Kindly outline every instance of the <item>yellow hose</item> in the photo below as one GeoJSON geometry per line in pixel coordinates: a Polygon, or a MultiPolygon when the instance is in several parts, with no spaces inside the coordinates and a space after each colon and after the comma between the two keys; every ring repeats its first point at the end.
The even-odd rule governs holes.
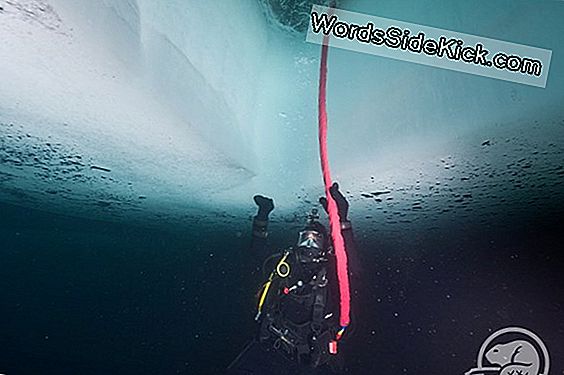
{"type": "Polygon", "coordinates": [[[261,294],[258,305],[258,309],[257,314],[255,319],[258,320],[262,312],[262,308],[271,285],[275,275],[278,274],[278,276],[283,278],[288,276],[290,272],[290,267],[286,260],[290,252],[286,251],[283,256],[278,263],[275,269],[271,273],[267,282],[264,284],[262,293],[261,294]],[[284,264],[287,268],[287,272],[283,273],[280,272],[279,269],[284,264]]]}

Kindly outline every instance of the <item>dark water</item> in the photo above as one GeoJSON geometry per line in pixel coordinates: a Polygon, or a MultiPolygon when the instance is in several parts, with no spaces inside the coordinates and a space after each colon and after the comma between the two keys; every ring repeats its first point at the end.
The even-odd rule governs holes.
{"type": "MultiPolygon", "coordinates": [[[[66,217],[0,204],[0,374],[220,374],[253,332],[254,294],[261,280],[252,280],[246,273],[249,220],[244,219],[230,231],[196,227],[172,228],[167,231],[66,217]]],[[[516,325],[531,329],[545,341],[551,355],[552,374],[564,373],[564,283],[562,245],[564,224],[560,215],[545,217],[539,212],[512,219],[510,225],[489,229],[487,223],[470,227],[460,223],[415,237],[409,232],[392,240],[376,230],[366,234],[357,228],[356,237],[365,267],[364,282],[361,291],[362,304],[357,310],[360,322],[347,347],[349,374],[462,374],[474,365],[478,349],[486,337],[499,328],[516,325]]],[[[287,242],[286,232],[273,235],[273,242],[287,242]]]]}

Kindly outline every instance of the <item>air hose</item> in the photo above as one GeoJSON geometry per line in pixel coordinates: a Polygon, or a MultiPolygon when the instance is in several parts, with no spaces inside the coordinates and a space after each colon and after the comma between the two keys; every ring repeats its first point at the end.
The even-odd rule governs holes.
{"type": "Polygon", "coordinates": [[[327,66],[328,44],[328,37],[325,35],[321,51],[320,72],[318,103],[318,133],[321,166],[327,202],[327,209],[329,217],[332,238],[336,257],[337,271],[340,299],[340,323],[341,329],[338,331],[336,339],[339,340],[350,322],[350,290],[348,273],[347,256],[344,240],[341,232],[340,219],[337,206],[335,201],[330,193],[330,188],[332,184],[328,157],[327,142],[327,122],[326,99],[327,66]]]}

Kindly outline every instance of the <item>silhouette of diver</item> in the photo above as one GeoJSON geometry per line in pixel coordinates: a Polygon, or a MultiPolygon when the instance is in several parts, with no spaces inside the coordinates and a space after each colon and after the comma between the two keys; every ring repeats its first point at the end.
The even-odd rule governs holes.
{"type": "MultiPolygon", "coordinates": [[[[344,365],[342,351],[337,349],[336,335],[339,330],[339,294],[335,258],[329,234],[324,226],[318,220],[317,212],[314,208],[308,218],[306,225],[299,233],[297,244],[280,253],[269,256],[263,264],[263,273],[266,266],[270,264],[272,271],[259,293],[258,310],[255,318],[259,326],[256,336],[231,364],[228,368],[228,374],[332,374],[341,372],[344,365]]],[[[253,221],[252,241],[251,248],[255,259],[266,253],[268,216],[274,208],[274,200],[257,194],[254,198],[259,210],[253,221]]],[[[334,183],[330,189],[330,193],[337,203],[345,245],[349,256],[349,264],[357,264],[356,260],[350,257],[355,254],[352,228],[348,216],[349,204],[339,189],[338,183],[334,183]]],[[[327,200],[323,196],[319,201],[327,211],[327,200]]],[[[350,271],[351,278],[354,272],[350,271]]]]}

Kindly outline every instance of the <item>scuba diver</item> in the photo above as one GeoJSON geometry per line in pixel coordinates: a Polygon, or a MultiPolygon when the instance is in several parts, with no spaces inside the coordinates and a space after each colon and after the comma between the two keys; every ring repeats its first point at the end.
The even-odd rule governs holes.
{"type": "MultiPolygon", "coordinates": [[[[255,319],[259,326],[256,336],[231,364],[228,368],[228,374],[332,374],[339,373],[343,368],[344,363],[338,344],[344,329],[339,326],[339,294],[335,256],[330,235],[324,225],[319,222],[318,210],[314,209],[309,213],[305,227],[299,232],[296,245],[267,258],[263,264],[263,274],[266,267],[271,271],[259,292],[255,319]]],[[[260,255],[266,255],[268,217],[274,208],[274,200],[257,194],[253,199],[258,207],[258,213],[253,219],[251,248],[255,259],[261,259],[260,255]]],[[[334,183],[329,190],[337,205],[341,222],[341,228],[349,258],[354,251],[354,242],[351,224],[348,218],[349,204],[339,189],[338,183],[334,183]]],[[[327,212],[327,200],[323,196],[319,201],[327,212]]]]}

